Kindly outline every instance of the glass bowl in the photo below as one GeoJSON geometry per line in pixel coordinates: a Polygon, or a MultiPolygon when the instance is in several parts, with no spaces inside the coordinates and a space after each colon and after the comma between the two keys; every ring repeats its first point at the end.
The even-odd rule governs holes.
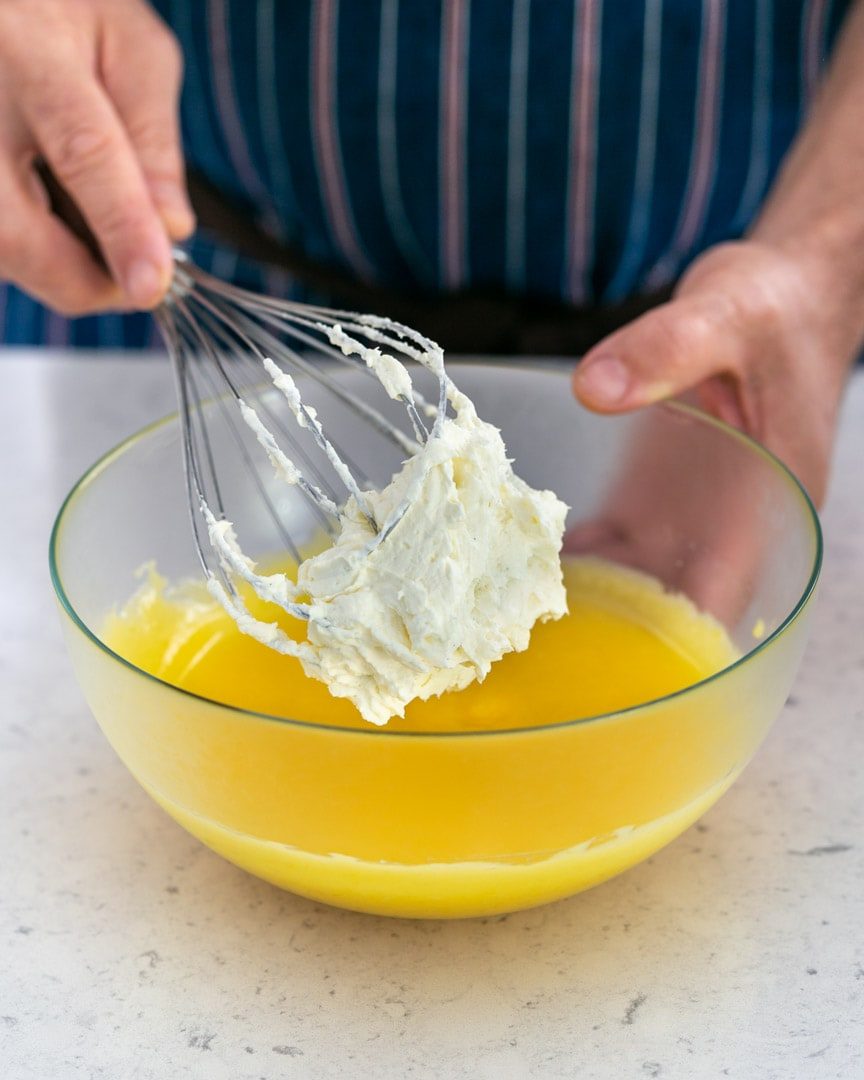
{"type": "MultiPolygon", "coordinates": [[[[290,891],[351,909],[402,916],[460,917],[513,911],[573,894],[625,870],[672,840],[709,808],[742,771],[784,703],[803,650],[821,557],[819,519],[801,487],[784,466],[750,439],[682,404],[663,404],[624,418],[597,417],[572,400],[568,371],[509,365],[454,365],[454,379],[475,401],[481,416],[500,427],[519,474],[534,486],[552,488],[569,506],[567,546],[646,571],[722,622],[741,657],[719,673],[674,694],[620,712],[545,725],[529,715],[523,728],[455,734],[340,728],[249,712],[178,689],[124,661],[99,638],[106,615],[134,592],[136,570],[151,559],[170,580],[199,576],[182,480],[179,422],[172,416],[134,435],[95,464],[74,487],[60,510],[50,542],[51,571],[74,669],[95,717],[121,759],[146,790],[185,828],[235,864],[290,891]]],[[[238,501],[244,547],[254,556],[274,551],[271,526],[246,498],[251,485],[241,469],[226,464],[222,485],[238,501]]],[[[386,481],[393,466],[372,446],[368,429],[347,412],[338,421],[339,440],[361,458],[370,477],[386,481]]],[[[227,429],[213,423],[214,451],[233,462],[227,429]]],[[[302,530],[302,509],[289,500],[279,511],[302,530]]],[[[268,463],[262,460],[261,483],[272,484],[268,463]]],[[[559,693],[573,694],[563,670],[559,693]]]]}

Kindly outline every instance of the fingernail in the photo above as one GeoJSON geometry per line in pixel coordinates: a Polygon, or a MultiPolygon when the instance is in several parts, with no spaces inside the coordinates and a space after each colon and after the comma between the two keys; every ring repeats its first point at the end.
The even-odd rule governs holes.
{"type": "Polygon", "coordinates": [[[576,384],[579,394],[594,405],[612,405],[620,403],[627,395],[632,385],[632,377],[624,363],[614,356],[603,356],[591,361],[586,365],[578,369],[576,375],[576,384]]]}
{"type": "Polygon", "coordinates": [[[160,298],[165,288],[167,275],[154,263],[142,259],[133,263],[126,272],[124,279],[124,290],[127,297],[136,308],[147,308],[153,306],[160,298]]]}
{"type": "Polygon", "coordinates": [[[183,187],[171,181],[153,181],[151,185],[151,193],[167,228],[174,238],[181,239],[186,237],[194,230],[196,222],[195,216],[183,187]]]}

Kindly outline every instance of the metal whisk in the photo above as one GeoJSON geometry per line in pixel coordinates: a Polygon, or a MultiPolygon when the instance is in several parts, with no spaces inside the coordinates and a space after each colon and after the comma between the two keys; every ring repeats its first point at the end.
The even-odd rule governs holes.
{"type": "MultiPolygon", "coordinates": [[[[263,624],[250,615],[233,578],[247,582],[263,599],[277,602],[289,614],[307,620],[311,613],[285,575],[260,576],[240,549],[226,511],[208,418],[217,409],[228,427],[239,459],[276,529],[283,548],[299,563],[303,555],[257,470],[242,428],[250,429],[267,454],[279,477],[301,494],[321,530],[336,536],[347,499],[354,502],[370,526],[369,552],[386,539],[408,508],[410,496],[378,522],[363,492],[372,485],[360,467],[324,429],[314,408],[303,399],[293,375],[301,375],[307,385],[323,388],[408,457],[440,433],[454,388],[444,370],[442,349],[421,333],[386,318],[276,300],[228,284],[198,268],[181,249],[174,249],[174,275],[168,296],[154,313],[173,364],[182,429],[184,469],[194,543],[208,586],[247,633],[280,651],[302,656],[305,649],[272,624],[263,624]],[[331,372],[336,362],[384,388],[389,398],[402,403],[410,422],[410,434],[400,429],[376,407],[356,394],[357,385],[339,379],[331,372]],[[437,402],[433,406],[415,389],[405,361],[427,370],[437,381],[437,402]],[[284,400],[294,424],[285,423],[260,390],[269,375],[270,385],[284,400]],[[312,452],[301,444],[303,434],[312,438],[312,452]]],[[[53,211],[108,270],[99,245],[77,206],[41,159],[35,165],[53,211]]]]}
{"type": "Polygon", "coordinates": [[[251,617],[235,582],[245,581],[264,599],[275,601],[290,615],[308,620],[310,607],[298,599],[296,586],[283,575],[260,576],[240,549],[226,513],[217,462],[208,425],[208,413],[217,408],[285,549],[299,562],[302,553],[259,474],[243,429],[249,428],[269,458],[278,476],[299,490],[321,529],[335,536],[346,499],[352,499],[371,527],[369,550],[384,541],[409,507],[407,498],[382,521],[376,520],[365,495],[371,481],[332,435],[326,433],[314,407],[304,401],[295,379],[325,389],[393,444],[404,459],[438,434],[446,414],[449,383],[440,347],[419,333],[385,318],[277,300],[230,285],[201,270],[178,249],[171,290],[155,315],[172,361],[179,404],[186,483],[195,547],[209,587],[245,630],[279,651],[302,655],[303,646],[251,617]],[[402,430],[334,373],[334,364],[345,365],[365,379],[377,380],[390,398],[403,404],[411,433],[402,430]],[[421,365],[438,380],[437,404],[431,405],[415,388],[405,361],[421,365]],[[289,416],[281,416],[261,388],[262,381],[284,398],[289,416]]]}

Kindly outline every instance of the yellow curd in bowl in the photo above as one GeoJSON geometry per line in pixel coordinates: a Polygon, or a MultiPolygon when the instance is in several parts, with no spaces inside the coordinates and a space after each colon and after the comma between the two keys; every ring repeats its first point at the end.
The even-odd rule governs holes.
{"type": "MultiPolygon", "coordinates": [[[[298,661],[277,654],[242,634],[200,583],[169,587],[153,573],[128,604],[108,618],[101,636],[108,647],[140,669],[191,694],[164,696],[169,689],[149,679],[123,683],[123,703],[141,723],[123,722],[123,708],[95,708],[110,739],[150,794],[184,827],[236,864],[281,887],[340,906],[392,915],[443,917],[489,914],[526,907],[574,893],[617,874],[672,840],[718,798],[749,758],[763,731],[746,708],[739,713],[707,683],[690,694],[674,694],[732,664],[738,655],[721,625],[644,575],[593,558],[564,561],[570,615],[535,627],[528,651],[504,657],[482,684],[411,706],[382,730],[364,723],[350,703],[332,698],[324,685],[305,677],[298,661]]],[[[259,617],[274,618],[276,610],[252,600],[259,617]]],[[[282,616],[283,628],[302,636],[303,625],[282,616]]]]}

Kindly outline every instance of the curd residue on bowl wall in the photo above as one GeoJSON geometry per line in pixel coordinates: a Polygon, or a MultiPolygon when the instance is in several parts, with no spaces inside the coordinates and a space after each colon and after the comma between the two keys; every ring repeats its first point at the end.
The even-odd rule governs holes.
{"type": "MultiPolygon", "coordinates": [[[[718,797],[731,775],[670,812],[645,820],[631,808],[658,804],[657,791],[680,791],[691,769],[696,792],[705,763],[698,740],[700,724],[683,725],[659,768],[640,769],[644,746],[619,724],[591,721],[590,751],[600,769],[609,754],[628,783],[604,795],[611,805],[596,806],[596,797],[575,781],[550,830],[550,848],[525,850],[525,830],[503,819],[493,853],[473,850],[471,857],[441,858],[441,851],[457,851],[471,827],[464,814],[456,820],[429,805],[429,788],[441,787],[441,758],[434,744],[446,745],[458,756],[458,739],[428,739],[428,786],[414,752],[411,783],[400,790],[400,804],[392,806],[393,823],[382,829],[374,778],[369,776],[369,813],[364,811],[361,783],[351,774],[351,752],[342,744],[336,760],[322,739],[307,745],[296,782],[282,795],[286,806],[314,791],[317,835],[328,835],[327,806],[345,818],[339,797],[327,798],[347,780],[354,790],[352,820],[329,823],[346,841],[344,850],[313,850],[263,827],[256,833],[224,825],[250,800],[248,769],[226,767],[224,739],[218,761],[189,747],[186,755],[181,719],[170,733],[181,758],[197,761],[194,787],[207,789],[208,812],[176,798],[143,774],[138,778],[173,817],[215,849],[254,874],[303,894],[347,907],[399,915],[468,915],[510,910],[568,894],[612,876],[672,839],[718,797]],[[560,847],[565,822],[584,823],[590,835],[571,846],[560,847]],[[590,836],[591,820],[618,820],[616,829],[590,836]],[[399,821],[429,820],[429,830],[399,830],[399,821]]],[[[168,587],[153,570],[127,606],[109,617],[101,635],[111,649],[146,672],[194,694],[246,710],[339,728],[363,730],[366,737],[343,736],[358,748],[357,769],[368,771],[369,739],[381,738],[382,761],[394,744],[418,741],[393,739],[392,732],[459,733],[531,728],[617,712],[690,686],[733,662],[738,654],[721,625],[647,576],[595,559],[564,560],[569,615],[535,627],[528,650],[501,659],[484,682],[425,702],[415,701],[383,730],[369,728],[349,702],[332,698],[324,685],[305,677],[297,660],[277,654],[242,634],[200,583],[168,587]]],[[[265,755],[272,722],[248,722],[232,749],[240,762],[265,755]]],[[[493,739],[500,766],[509,741],[514,759],[505,762],[510,775],[518,775],[523,745],[517,732],[493,739]]],[[[302,637],[303,625],[252,599],[258,617],[277,618],[288,632],[302,637]]],[[[274,819],[282,814],[278,794],[262,783],[261,798],[273,801],[274,819]]],[[[488,776],[477,774],[476,806],[482,807],[488,776]]],[[[201,730],[190,728],[189,740],[201,740],[201,730]]]]}

